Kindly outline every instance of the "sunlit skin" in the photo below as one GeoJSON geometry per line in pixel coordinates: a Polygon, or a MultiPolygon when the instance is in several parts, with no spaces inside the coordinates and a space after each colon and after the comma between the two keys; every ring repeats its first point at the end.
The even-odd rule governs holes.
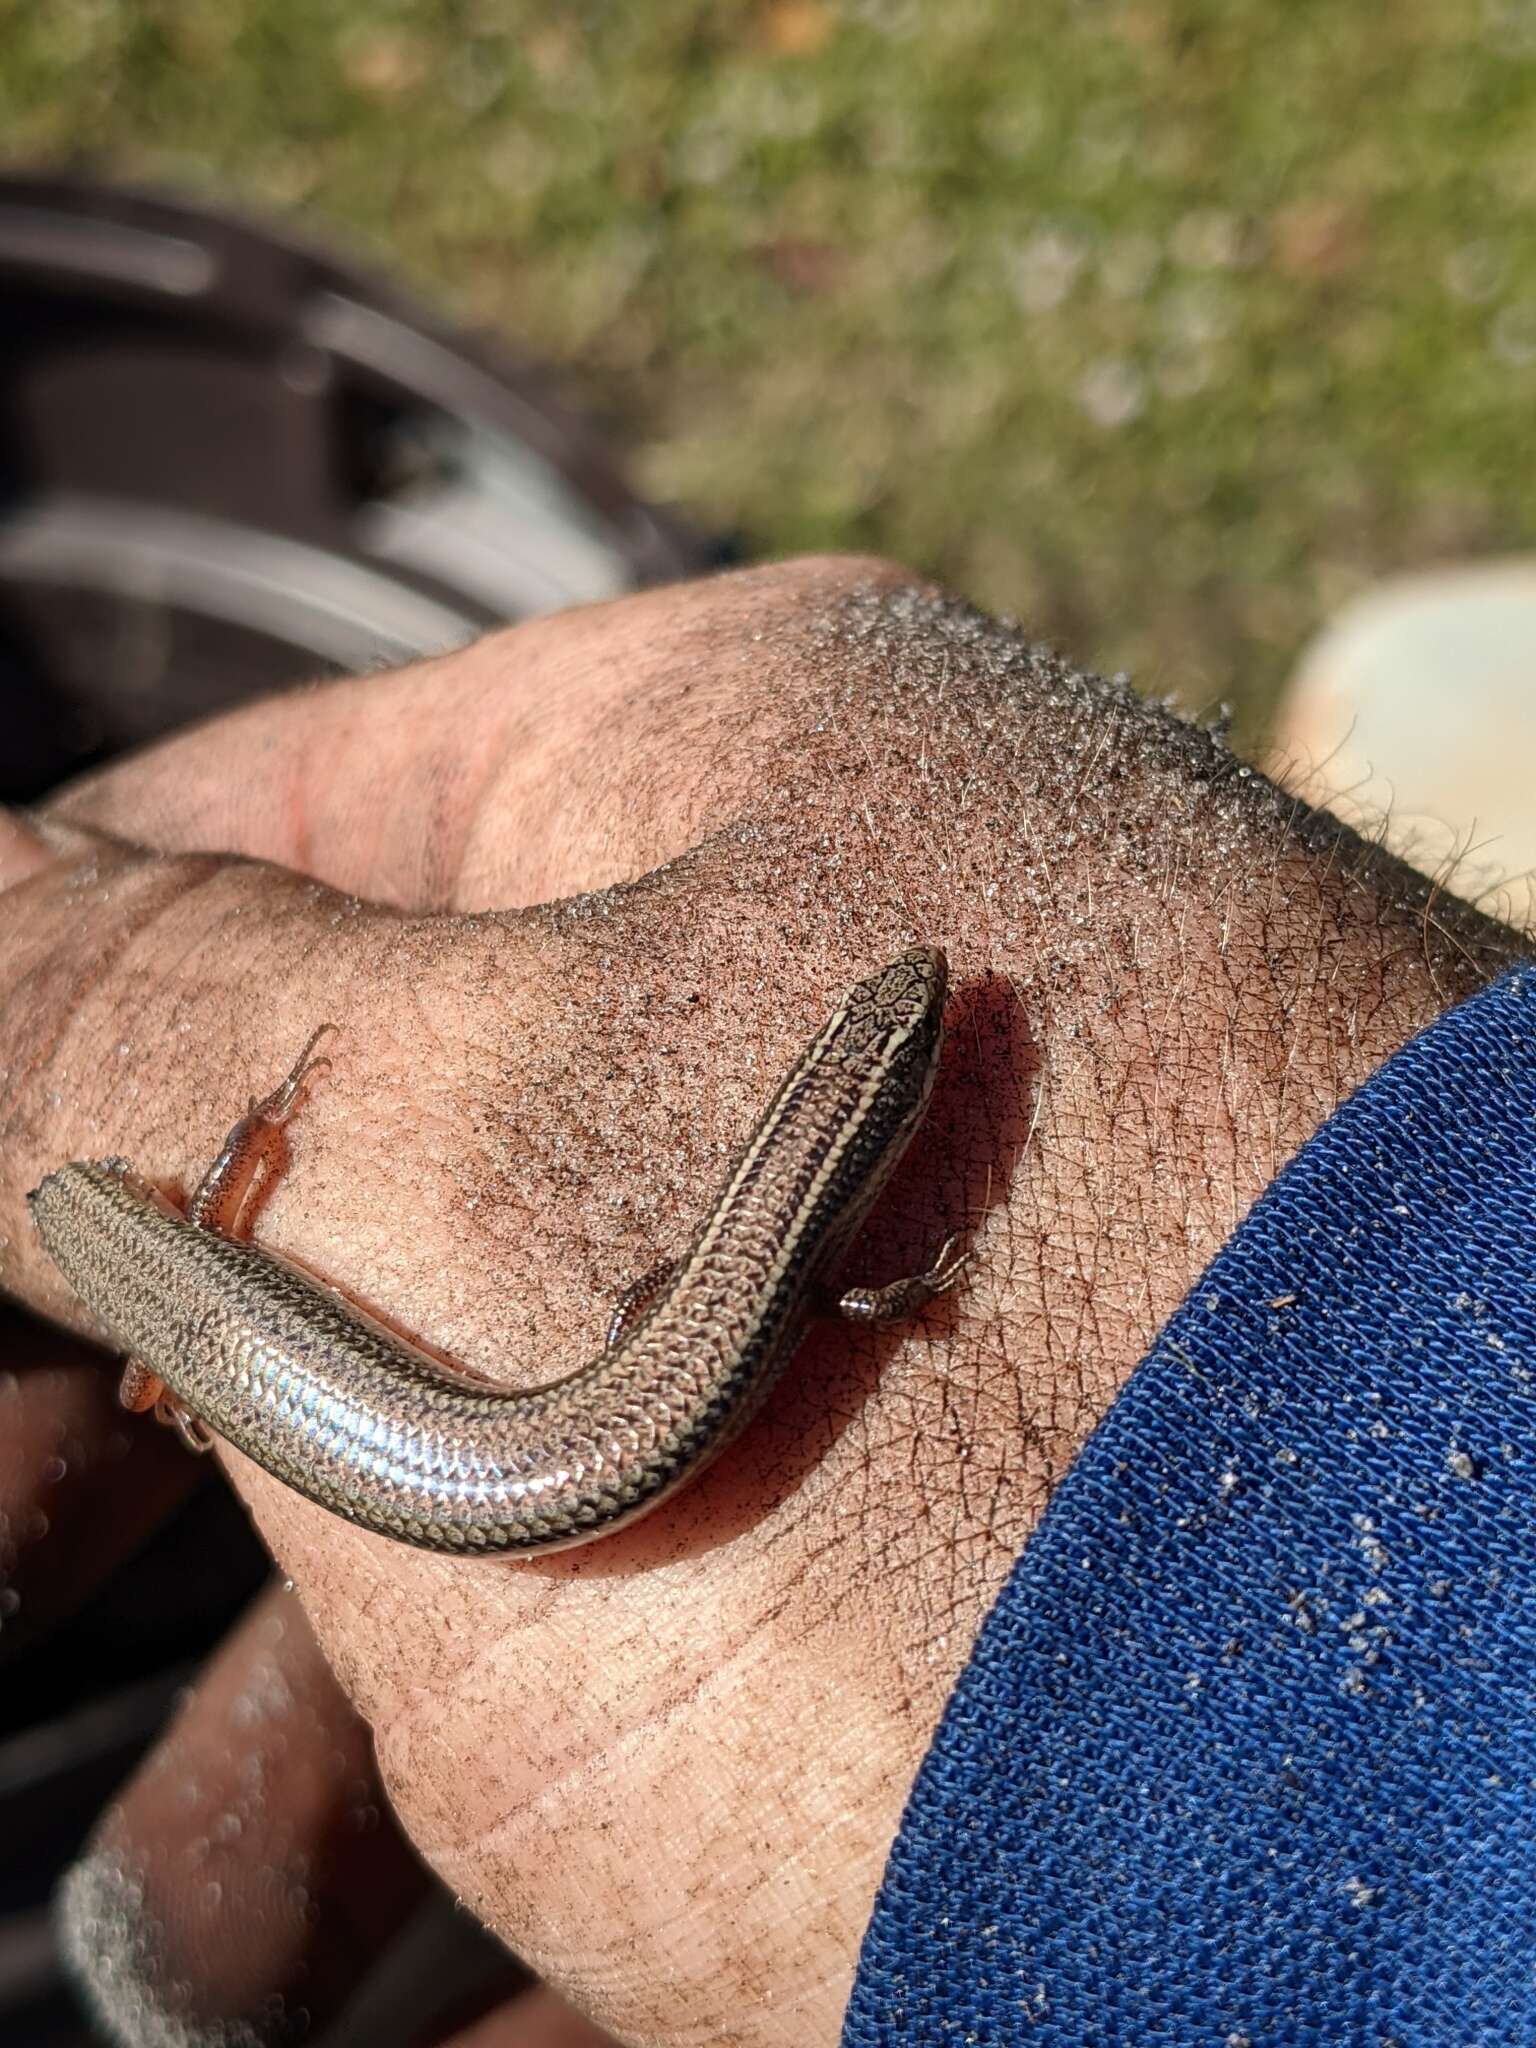
{"type": "MultiPolygon", "coordinates": [[[[966,1281],[911,1328],[816,1327],[759,1419],[698,1484],[611,1542],[518,1565],[430,1557],[356,1530],[225,1456],[309,1621],[254,1619],[113,1820],[75,1897],[104,1912],[124,1871],[155,1938],[130,1958],[142,1994],[203,2015],[253,2010],[294,1980],[346,1982],[370,1954],[367,1877],[328,1892],[313,1876],[340,1821],[329,1759],[361,1711],[398,1821],[454,1889],[574,2003],[630,2043],[832,2044],[903,1797],[982,1616],[1070,1460],[1159,1325],[1257,1194],[1338,1101],[1417,1028],[1504,963],[1509,936],[1250,776],[1207,736],[1068,672],[878,563],[809,560],[523,626],[440,661],[251,707],[119,764],[7,830],[0,904],[0,1279],[34,1310],[79,1323],[31,1233],[22,1196],[61,1160],[124,1154],[184,1195],[243,1101],[270,1088],[320,1018],[341,1022],[330,1074],[288,1126],[289,1163],[260,1210],[262,1240],[347,1286],[407,1336],[527,1386],[586,1355],[624,1283],[680,1247],[731,1151],[855,964],[892,957],[918,932],[950,956],[951,1024],[930,1115],[857,1246],[857,1278],[905,1272],[960,1218],[972,1233],[966,1281]],[[230,1701],[256,1696],[286,1761],[263,1781],[260,1818],[220,1847],[218,1900],[189,1884],[172,1787],[190,1773],[218,1813],[252,1736],[230,1701]]],[[[166,1490],[167,1433],[113,1410],[113,1369],[37,1335],[0,1427],[0,1500],[19,1530],[67,1401],[73,1463],[97,1476],[4,1571],[29,1602],[89,1550],[106,1570],[117,1525],[143,1527],[142,1488],[166,1490]],[[98,1447],[132,1426],[134,1454],[109,1466],[98,1447]]],[[[344,1808],[367,1802],[367,1746],[352,1734],[344,1808]]]]}

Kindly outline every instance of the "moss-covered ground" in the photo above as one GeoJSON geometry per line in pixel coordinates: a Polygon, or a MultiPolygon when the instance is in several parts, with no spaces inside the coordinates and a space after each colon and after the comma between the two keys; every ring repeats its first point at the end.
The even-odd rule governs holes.
{"type": "Polygon", "coordinates": [[[1390,567],[1527,545],[1536,534],[1536,466],[1529,457],[1536,375],[1536,0],[931,0],[155,0],[0,0],[0,135],[12,163],[80,163],[271,210],[393,269],[463,318],[490,324],[562,370],[570,396],[608,420],[640,488],[736,535],[750,554],[832,546],[888,551],[1064,642],[1075,655],[1201,705],[1228,698],[1255,729],[1308,630],[1361,584],[1390,567]]]}

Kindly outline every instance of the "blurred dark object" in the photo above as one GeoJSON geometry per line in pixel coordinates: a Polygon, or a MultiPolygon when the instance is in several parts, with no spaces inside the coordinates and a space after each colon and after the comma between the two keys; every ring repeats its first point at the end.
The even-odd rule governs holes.
{"type": "Polygon", "coordinates": [[[176,1698],[267,1576],[268,1565],[239,1505],[222,1483],[204,1484],[129,1566],[48,1641],[4,1666],[0,1689],[0,2041],[8,2048],[75,2048],[99,2042],[63,1983],[53,1943],[49,1904],[58,1879],[83,1844],[102,1808],[170,1718],[176,1698]]]}
{"type": "MultiPolygon", "coordinates": [[[[723,555],[636,500],[593,432],[553,403],[544,378],[439,323],[388,286],[226,214],[79,181],[0,176],[0,800],[29,800],[78,770],[261,691],[446,650],[506,621],[696,573],[723,555]]],[[[8,2048],[82,2048],[98,2039],[65,1992],[54,1955],[47,1900],[106,1802],[162,1728],[177,1694],[267,1576],[267,1563],[234,1499],[218,1481],[201,1487],[137,1558],[66,1625],[6,1661],[0,1697],[0,2041],[8,2048]]],[[[421,1951],[392,1957],[391,2026],[368,2034],[384,2048],[407,2026],[402,1969],[432,1991],[445,1954],[441,1926],[421,1951]]],[[[460,1916],[449,1930],[460,1987],[507,1966],[500,1951],[460,1916]]]]}
{"type": "Polygon", "coordinates": [[[166,198],[53,178],[0,177],[0,800],[32,797],[70,773],[255,693],[326,673],[353,672],[455,647],[495,624],[698,572],[719,554],[636,500],[593,432],[554,403],[545,377],[444,326],[393,289],[287,237],[166,198]]]}

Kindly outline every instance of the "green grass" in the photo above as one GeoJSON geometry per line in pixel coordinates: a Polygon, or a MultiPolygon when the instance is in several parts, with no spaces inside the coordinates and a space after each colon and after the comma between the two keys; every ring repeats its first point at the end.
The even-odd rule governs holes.
{"type": "Polygon", "coordinates": [[[640,488],[739,534],[750,553],[848,546],[890,552],[1062,641],[1073,654],[1199,704],[1230,698],[1252,731],[1308,632],[1353,590],[1392,567],[1528,545],[1536,534],[1536,469],[1528,455],[1536,382],[1536,0],[1281,0],[630,0],[560,6],[493,0],[0,0],[0,126],[12,162],[84,162],[264,206],[394,269],[463,317],[488,323],[565,370],[570,395],[610,420],[640,488]]]}

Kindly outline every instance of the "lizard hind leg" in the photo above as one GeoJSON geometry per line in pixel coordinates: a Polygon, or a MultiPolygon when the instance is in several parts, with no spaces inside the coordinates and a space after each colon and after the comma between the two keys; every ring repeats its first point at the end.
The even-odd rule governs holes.
{"type": "MultiPolygon", "coordinates": [[[[231,1129],[219,1152],[187,1204],[187,1220],[196,1227],[233,1235],[253,1177],[281,1126],[285,1123],[314,1076],[332,1064],[315,1050],[321,1039],[340,1027],[324,1022],[312,1034],[284,1079],[264,1098],[250,1102],[247,1112],[231,1129]]],[[[121,1406],[132,1413],[153,1412],[158,1423],[174,1429],[186,1448],[201,1455],[213,1448],[214,1437],[207,1427],[142,1361],[127,1359],[118,1390],[121,1406]]]]}
{"type": "Polygon", "coordinates": [[[252,1183],[264,1164],[269,1172],[280,1172],[284,1157],[280,1133],[316,1074],[331,1067],[329,1057],[314,1053],[320,1038],[340,1028],[329,1022],[316,1028],[285,1078],[265,1098],[251,1100],[245,1114],[231,1127],[218,1153],[193,1192],[187,1206],[187,1220],[195,1226],[232,1237],[240,1235],[252,1183]]]}
{"type": "Polygon", "coordinates": [[[324,1022],[314,1030],[286,1077],[264,1099],[250,1101],[247,1116],[273,1126],[286,1121],[315,1074],[330,1069],[332,1063],[328,1055],[316,1055],[315,1048],[322,1038],[341,1029],[335,1022],[324,1022]]]}
{"type": "Polygon", "coordinates": [[[213,1448],[213,1437],[199,1417],[193,1415],[156,1375],[138,1360],[130,1359],[125,1364],[119,1388],[119,1400],[122,1407],[133,1413],[153,1412],[156,1422],[173,1429],[188,1450],[201,1456],[213,1448]]]}
{"type": "Polygon", "coordinates": [[[132,1413],[144,1413],[155,1409],[166,1393],[165,1384],[137,1359],[125,1359],[118,1391],[119,1402],[122,1408],[132,1413]]]}
{"type": "Polygon", "coordinates": [[[154,1404],[154,1412],[157,1422],[173,1429],[185,1448],[196,1455],[205,1455],[213,1449],[215,1439],[202,1419],[194,1414],[173,1394],[166,1390],[154,1404]]]}

